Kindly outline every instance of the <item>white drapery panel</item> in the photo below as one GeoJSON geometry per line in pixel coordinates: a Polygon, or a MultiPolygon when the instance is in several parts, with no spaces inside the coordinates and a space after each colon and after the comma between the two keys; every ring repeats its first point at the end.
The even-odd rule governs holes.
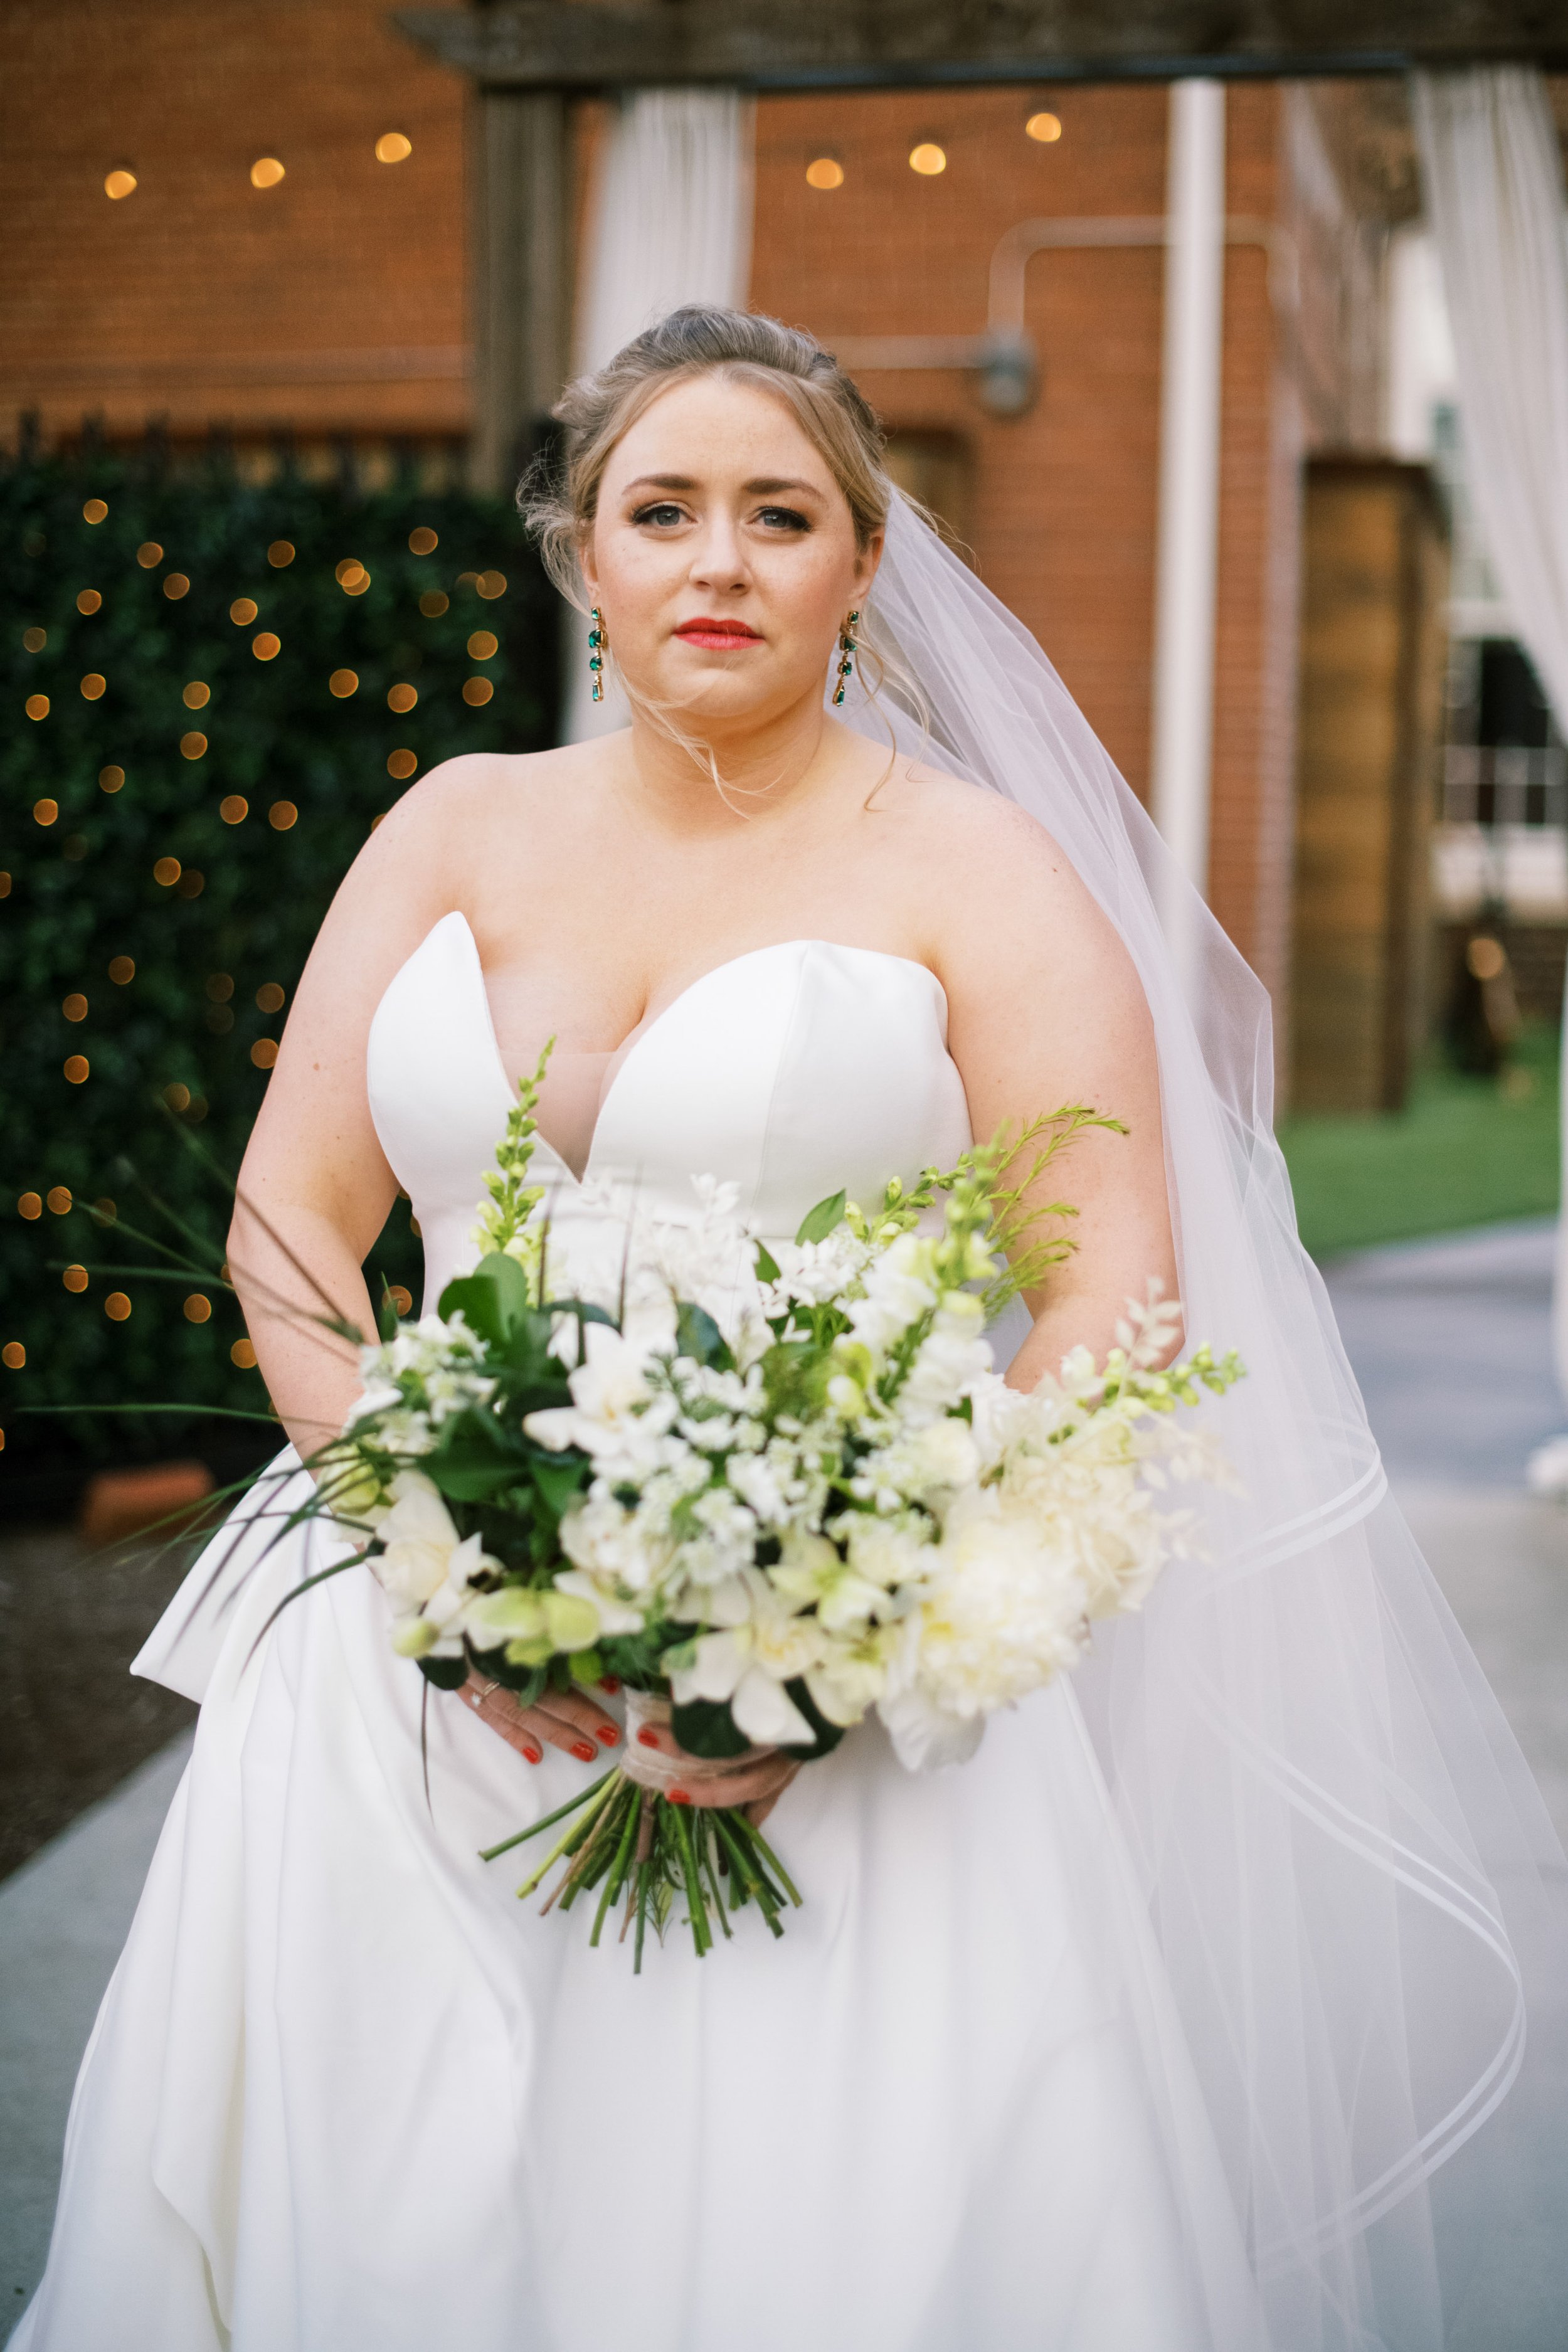
{"type": "MultiPolygon", "coordinates": [[[[673,89],[640,91],[623,98],[601,164],[581,287],[574,362],[579,373],[602,367],[634,336],[671,310],[689,301],[744,308],[749,283],[752,238],[752,104],[735,91],[673,89]]],[[[612,684],[601,706],[590,700],[585,622],[571,629],[567,740],[579,741],[627,723],[624,700],[612,684]]]]}
{"type": "MultiPolygon", "coordinates": [[[[1470,486],[1491,561],[1519,635],[1542,682],[1561,730],[1568,735],[1568,226],[1560,151],[1542,77],[1531,67],[1414,75],[1413,98],[1427,206],[1436,239],[1452,331],[1470,486]]],[[[1554,1349],[1560,1386],[1568,1398],[1568,1218],[1560,1223],[1554,1305],[1554,1349]]],[[[1564,1084],[1564,1164],[1568,1166],[1568,1087],[1564,1084]]],[[[1568,1008],[1565,1004],[1564,1053],[1568,1058],[1568,1008]]]]}

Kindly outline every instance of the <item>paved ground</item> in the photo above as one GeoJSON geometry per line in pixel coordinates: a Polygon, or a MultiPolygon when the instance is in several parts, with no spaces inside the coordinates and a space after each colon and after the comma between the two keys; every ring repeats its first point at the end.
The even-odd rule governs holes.
{"type": "MultiPolygon", "coordinates": [[[[1568,1511],[1522,1493],[1527,1452],[1565,1423],[1552,1383],[1547,1328],[1552,1234],[1534,1224],[1365,1254],[1330,1270],[1330,1288],[1391,1475],[1433,1567],[1526,1748],[1566,1842],[1568,1819],[1568,1511]]],[[[124,1932],[187,1745],[184,1736],[0,1885],[0,2301],[18,2312],[43,2263],[62,2130],[76,2063],[124,1932]]],[[[1494,2258],[1457,2323],[1449,2352],[1560,2352],[1568,2340],[1568,2183],[1547,2182],[1530,2166],[1510,2189],[1493,2232],[1494,2258]]],[[[1452,2194],[1466,2197],[1462,2156],[1450,2170],[1452,2194]]]]}

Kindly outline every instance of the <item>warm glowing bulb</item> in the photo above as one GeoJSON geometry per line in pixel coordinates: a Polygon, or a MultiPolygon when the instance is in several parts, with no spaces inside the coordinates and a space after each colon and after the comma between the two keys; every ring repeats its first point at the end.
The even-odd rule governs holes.
{"type": "Polygon", "coordinates": [[[406,159],[412,153],[412,142],[404,133],[390,131],[381,135],[375,142],[374,152],[377,160],[384,163],[395,163],[406,159]]]}
{"type": "Polygon", "coordinates": [[[276,157],[265,156],[256,161],[250,168],[249,175],[252,185],[258,189],[269,189],[279,184],[285,176],[285,165],[276,157]]]}
{"type": "Polygon", "coordinates": [[[110,200],[119,201],[134,192],[138,184],[136,175],[125,168],[115,168],[107,174],[103,184],[105,192],[110,200]]]}
{"type": "Polygon", "coordinates": [[[1053,143],[1061,138],[1062,125],[1059,118],[1053,111],[1042,110],[1030,116],[1025,125],[1026,133],[1032,140],[1041,143],[1053,143]]]}
{"type": "Polygon", "coordinates": [[[837,189],[844,184],[845,173],[842,164],[832,157],[824,156],[813,160],[806,167],[805,176],[808,185],[816,190],[828,191],[837,189]]]}
{"type": "Polygon", "coordinates": [[[909,157],[910,167],[921,176],[934,176],[942,173],[948,164],[944,150],[937,143],[927,142],[916,145],[911,151],[909,157]]]}

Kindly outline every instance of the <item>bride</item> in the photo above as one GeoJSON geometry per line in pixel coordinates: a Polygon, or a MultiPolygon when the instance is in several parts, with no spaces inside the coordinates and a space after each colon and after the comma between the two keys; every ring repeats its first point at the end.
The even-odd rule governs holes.
{"type": "Polygon", "coordinates": [[[292,1441],[149,1642],[137,1667],[203,1699],[195,1748],[79,2079],[48,2271],[13,2344],[30,2352],[560,2352],[595,2341],[651,2352],[1321,2352],[1384,2345],[1437,2352],[1506,2193],[1563,2137],[1529,2102],[1552,2054],[1523,2040],[1536,1964],[1567,1949],[1547,1884],[1552,1841],[1526,1771],[1392,1506],[1269,1135],[1268,1005],[1195,900],[1177,911],[1198,951],[1186,1001],[1153,913],[1178,892],[1153,834],[1035,646],[890,488],[870,411],[829,355],[769,319],[689,309],[652,329],[563,400],[568,466],[530,516],[631,702],[626,732],[534,758],[467,758],[433,772],[379,827],[338,894],[305,972],[245,1166],[230,1255],[268,1387],[292,1441]],[[1037,1110],[1088,1100],[1125,1123],[1074,1147],[1077,1254],[995,1348],[1025,1387],[1078,1342],[1104,1352],[1124,1298],[1155,1275],[1181,1291],[1191,1337],[1240,1347],[1252,1373],[1223,1424],[1240,1491],[1207,1504],[1207,1557],[1169,1570],[1142,1616],[1109,1628],[1080,1674],[995,1721],[971,1765],[910,1778],[869,1724],[800,1777],[782,1752],[722,1784],[689,1764],[694,1802],[751,1801],[811,1896],[780,1947],[747,1929],[703,1966],[673,1937],[641,1975],[521,1904],[478,1849],[563,1803],[624,1735],[613,1692],[522,1706],[494,1686],[431,1696],[425,1786],[418,1676],[391,1654],[380,1588],[355,1571],[269,1614],[343,1539],[273,1531],[356,1394],[356,1363],[316,1322],[321,1297],[370,1329],[363,1263],[402,1185],[423,1229],[430,1302],[458,1266],[516,1080],[553,1036],[538,1152],[564,1223],[592,1236],[595,1178],[630,1175],[668,1215],[694,1212],[693,1175],[731,1179],[757,1232],[776,1238],[839,1183],[862,1196],[1037,1110]]]}

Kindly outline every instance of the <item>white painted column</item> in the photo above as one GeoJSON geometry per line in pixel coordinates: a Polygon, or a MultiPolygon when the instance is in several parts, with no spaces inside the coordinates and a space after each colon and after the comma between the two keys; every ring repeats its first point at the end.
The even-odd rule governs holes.
{"type": "MultiPolygon", "coordinates": [[[[1225,242],[1225,90],[1216,79],[1176,80],[1170,91],[1152,775],[1153,818],[1184,874],[1206,897],[1209,850],[1225,242]]],[[[1195,942],[1174,901],[1162,911],[1184,985],[1191,980],[1195,942]]]]}

